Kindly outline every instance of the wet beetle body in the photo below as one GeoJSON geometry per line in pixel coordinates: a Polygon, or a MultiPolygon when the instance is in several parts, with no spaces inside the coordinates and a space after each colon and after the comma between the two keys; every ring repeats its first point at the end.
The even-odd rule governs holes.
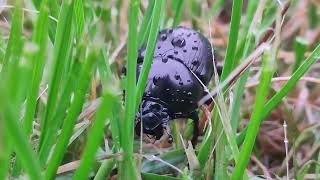
{"type": "MultiPolygon", "coordinates": [[[[212,77],[214,71],[212,50],[209,41],[203,35],[196,31],[185,27],[178,27],[174,29],[167,29],[160,31],[158,37],[155,49],[154,56],[140,107],[136,116],[136,133],[140,135],[141,119],[142,121],[143,133],[155,136],[158,140],[166,131],[170,137],[168,130],[168,124],[169,120],[180,118],[192,118],[195,124],[193,141],[195,141],[198,135],[198,131],[197,126],[198,122],[197,103],[206,93],[203,86],[208,84],[212,77]]],[[[139,76],[141,70],[146,49],[143,46],[139,51],[137,63],[137,76],[139,76]]]]}

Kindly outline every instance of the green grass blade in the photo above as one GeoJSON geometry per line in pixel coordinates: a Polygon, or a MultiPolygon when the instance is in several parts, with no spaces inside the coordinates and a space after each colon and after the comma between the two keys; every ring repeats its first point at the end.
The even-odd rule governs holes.
{"type": "Polygon", "coordinates": [[[218,11],[221,7],[222,6],[224,1],[222,0],[215,0],[210,9],[210,14],[209,18],[216,15],[218,11]]]}
{"type": "Polygon", "coordinates": [[[81,37],[82,33],[84,29],[85,19],[84,12],[84,8],[83,1],[81,0],[75,0],[74,9],[75,17],[75,21],[77,25],[76,29],[77,39],[79,40],[81,37]]]}
{"type": "Polygon", "coordinates": [[[83,153],[79,168],[76,171],[73,179],[77,180],[78,179],[87,179],[89,173],[92,168],[95,157],[95,155],[99,146],[102,141],[104,133],[105,122],[107,118],[112,120],[112,111],[113,113],[115,107],[119,109],[120,105],[120,100],[118,96],[114,93],[112,92],[106,92],[106,93],[102,99],[102,101],[97,112],[95,119],[89,132],[89,135],[87,143],[83,153]]]}
{"type": "MultiPolygon", "coordinates": [[[[228,42],[225,59],[224,60],[224,64],[221,76],[220,80],[221,78],[222,82],[230,73],[233,69],[235,65],[235,57],[236,47],[238,39],[239,28],[240,24],[242,8],[243,1],[241,0],[237,0],[239,1],[233,1],[232,9],[231,22],[229,37],[228,42]]],[[[227,173],[227,161],[225,149],[226,141],[226,137],[224,134],[217,145],[215,154],[216,153],[217,154],[215,164],[215,178],[220,179],[226,179],[227,173]]],[[[225,129],[222,128],[222,125],[220,120],[216,121],[217,124],[215,133],[218,135],[223,131],[225,131],[225,133],[232,133],[232,131],[230,132],[225,129]]],[[[213,110],[212,121],[214,121],[215,120],[214,115],[215,117],[215,113],[217,113],[217,109],[215,108],[214,112],[213,110]]],[[[219,120],[223,117],[218,117],[219,120]]],[[[224,103],[224,101],[222,98],[222,102],[224,103]]],[[[209,152],[206,153],[209,154],[209,152]]]]}
{"type": "Polygon", "coordinates": [[[14,106],[9,98],[5,83],[2,80],[0,83],[0,112],[3,118],[8,138],[14,144],[13,148],[22,164],[23,167],[31,179],[41,179],[41,171],[38,159],[33,151],[31,146],[28,142],[28,139],[23,129],[21,129],[18,121],[19,119],[18,109],[14,106]]]}
{"type": "Polygon", "coordinates": [[[174,28],[174,27],[178,26],[181,20],[182,15],[184,11],[184,5],[185,3],[184,2],[186,1],[182,0],[177,0],[176,5],[174,9],[175,11],[174,10],[175,14],[174,15],[172,27],[174,28]]]}
{"type": "MultiPolygon", "coordinates": [[[[16,6],[13,17],[11,29],[8,42],[5,53],[2,66],[2,72],[4,73],[8,73],[12,72],[13,69],[17,68],[22,51],[23,45],[22,37],[23,21],[23,11],[21,7],[20,1],[17,1],[16,6]]],[[[12,74],[15,76],[13,77],[12,77],[8,74],[6,74],[7,78],[13,79],[17,77],[17,74],[12,74]]],[[[10,82],[9,87],[12,85],[10,82]]]]}
{"type": "MultiPolygon", "coordinates": [[[[268,101],[264,107],[260,121],[262,122],[269,114],[282,100],[294,87],[300,79],[308,70],[314,62],[318,60],[320,55],[320,44],[318,44],[318,45],[309,56],[300,66],[294,73],[291,77],[279,91],[268,101]]],[[[247,132],[248,128],[245,128],[238,137],[242,137],[247,134],[247,132]]],[[[237,141],[239,143],[242,141],[238,138],[237,141]]]]}
{"type": "Polygon", "coordinates": [[[104,160],[94,178],[94,180],[108,179],[108,177],[110,174],[116,162],[114,159],[107,159],[109,160],[104,160]]]}
{"type": "Polygon", "coordinates": [[[51,78],[49,83],[48,98],[47,104],[44,116],[41,122],[41,126],[42,132],[40,136],[40,161],[43,166],[49,153],[48,151],[42,151],[41,149],[46,146],[46,142],[43,141],[46,134],[47,130],[53,127],[52,124],[57,123],[52,119],[55,111],[56,113],[57,104],[56,102],[58,98],[59,90],[61,87],[61,83],[65,65],[70,61],[69,55],[70,53],[70,49],[72,46],[72,25],[73,9],[73,5],[72,1],[64,1],[61,8],[55,41],[53,53],[53,66],[51,74],[51,78]]]}
{"type": "Polygon", "coordinates": [[[33,41],[38,48],[38,49],[30,59],[34,61],[33,64],[33,68],[31,84],[29,94],[28,92],[26,103],[26,108],[24,122],[24,128],[27,134],[28,135],[29,135],[32,129],[32,124],[33,118],[35,114],[37,103],[37,99],[40,83],[43,75],[43,71],[46,55],[47,50],[48,34],[48,18],[49,14],[47,5],[46,0],[44,0],[42,5],[33,36],[33,41]]]}
{"type": "Polygon", "coordinates": [[[301,64],[302,60],[304,59],[304,55],[307,50],[308,46],[308,44],[307,40],[302,38],[303,37],[297,37],[295,40],[294,48],[295,52],[295,61],[293,69],[293,72],[296,71],[301,64]]]}
{"type": "Polygon", "coordinates": [[[120,140],[124,153],[124,161],[119,163],[119,173],[121,179],[137,179],[137,175],[133,160],[133,126],[135,114],[135,110],[136,80],[136,70],[137,58],[138,42],[137,35],[138,15],[138,11],[140,2],[137,0],[131,0],[129,6],[128,21],[129,19],[128,36],[128,47],[127,52],[128,50],[127,71],[127,81],[125,97],[125,119],[120,121],[121,127],[122,127],[121,132],[120,140]]]}
{"type": "Polygon", "coordinates": [[[250,157],[260,125],[260,119],[261,115],[264,110],[263,107],[267,97],[272,76],[273,76],[274,66],[275,59],[273,60],[270,59],[270,51],[266,51],[264,55],[262,70],[262,73],[260,77],[260,83],[257,91],[256,100],[253,111],[248,128],[248,132],[249,132],[245,138],[244,144],[242,145],[242,149],[240,153],[239,160],[235,167],[231,177],[231,179],[239,179],[239,177],[242,177],[245,171],[247,165],[249,161],[250,157]]]}
{"type": "Polygon", "coordinates": [[[138,46],[140,47],[145,41],[148,36],[150,31],[151,19],[154,6],[154,4],[155,0],[149,0],[147,9],[143,17],[143,19],[139,30],[138,39],[138,46]]]}
{"type": "Polygon", "coordinates": [[[83,65],[78,81],[78,85],[76,89],[75,95],[69,111],[65,120],[63,124],[61,133],[59,137],[53,154],[50,160],[47,168],[45,174],[45,179],[51,179],[54,177],[57,170],[62,160],[64,153],[65,152],[70,138],[72,134],[73,128],[78,116],[81,112],[87,90],[88,89],[95,62],[96,55],[95,52],[91,52],[88,57],[85,64],[83,65]]]}
{"type": "Polygon", "coordinates": [[[155,2],[154,9],[151,22],[151,27],[147,45],[146,49],[146,53],[145,57],[143,61],[143,64],[137,85],[136,102],[136,107],[139,105],[142,97],[147,80],[148,76],[151,66],[153,60],[153,56],[157,38],[159,28],[163,9],[165,4],[165,1],[161,0],[155,2]]]}

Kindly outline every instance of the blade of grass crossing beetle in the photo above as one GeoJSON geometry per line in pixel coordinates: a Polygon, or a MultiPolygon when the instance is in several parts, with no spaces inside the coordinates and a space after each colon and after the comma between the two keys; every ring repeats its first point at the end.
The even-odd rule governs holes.
{"type": "Polygon", "coordinates": [[[137,179],[137,175],[133,160],[133,121],[135,114],[135,105],[136,83],[136,71],[138,43],[137,34],[138,16],[138,12],[140,1],[136,0],[130,0],[129,6],[128,21],[129,19],[128,28],[128,46],[127,50],[128,54],[127,65],[127,70],[125,96],[125,118],[120,121],[120,127],[122,127],[120,130],[120,141],[124,154],[124,160],[119,163],[119,175],[121,179],[137,179]]]}
{"type": "Polygon", "coordinates": [[[51,179],[54,177],[57,170],[62,160],[63,156],[65,152],[70,138],[72,134],[73,128],[77,119],[77,118],[81,111],[85,98],[86,93],[88,88],[92,73],[95,66],[96,54],[95,52],[90,52],[86,61],[82,68],[78,81],[78,83],[75,94],[74,99],[70,107],[70,109],[65,120],[63,124],[61,133],[57,141],[56,148],[55,146],[54,152],[48,164],[45,174],[45,179],[51,179]]]}
{"type": "Polygon", "coordinates": [[[94,158],[98,148],[102,141],[104,133],[104,127],[106,119],[111,120],[112,118],[112,112],[114,111],[113,108],[117,108],[120,107],[120,100],[116,93],[112,92],[106,92],[102,99],[102,101],[97,112],[96,116],[91,128],[88,133],[89,135],[88,140],[81,159],[80,165],[75,174],[73,178],[74,180],[80,179],[87,178],[92,167],[95,158],[94,158]]]}
{"type": "Polygon", "coordinates": [[[53,66],[51,74],[51,78],[49,83],[48,98],[47,104],[44,115],[41,122],[41,126],[42,132],[40,135],[40,145],[39,143],[40,151],[40,161],[41,165],[44,165],[49,152],[48,150],[43,150],[43,148],[49,148],[44,141],[48,129],[53,128],[52,124],[57,123],[52,119],[58,103],[56,103],[60,87],[61,89],[61,79],[64,71],[64,65],[70,61],[69,55],[72,44],[72,29],[73,7],[73,3],[70,1],[64,1],[62,5],[61,11],[59,16],[59,20],[57,30],[53,52],[53,66]]]}
{"type": "Polygon", "coordinates": [[[143,64],[137,85],[136,102],[136,107],[138,107],[142,97],[147,80],[148,76],[151,66],[153,60],[153,56],[157,38],[159,28],[162,15],[163,9],[165,5],[165,1],[163,0],[158,0],[160,1],[155,1],[154,9],[153,11],[151,23],[151,27],[147,45],[146,49],[146,53],[145,57],[143,61],[143,64]]]}

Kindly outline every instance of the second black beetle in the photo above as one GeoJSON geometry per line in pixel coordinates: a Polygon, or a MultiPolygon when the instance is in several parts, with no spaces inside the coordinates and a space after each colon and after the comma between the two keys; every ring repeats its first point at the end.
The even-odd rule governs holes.
{"type": "MultiPolygon", "coordinates": [[[[198,121],[199,119],[197,111],[198,107],[197,103],[206,93],[204,86],[207,86],[213,75],[214,70],[213,63],[212,47],[208,40],[201,34],[195,30],[183,27],[178,27],[174,29],[166,29],[159,32],[154,54],[153,62],[149,74],[148,79],[140,106],[136,118],[136,123],[135,128],[136,134],[140,135],[142,121],[142,132],[148,135],[153,135],[158,141],[166,132],[171,138],[168,126],[168,122],[173,119],[182,118],[189,118],[193,120],[194,124],[193,137],[192,141],[195,145],[198,135],[198,121]]],[[[143,46],[139,51],[138,57],[137,74],[139,76],[146,50],[143,46]]]]}

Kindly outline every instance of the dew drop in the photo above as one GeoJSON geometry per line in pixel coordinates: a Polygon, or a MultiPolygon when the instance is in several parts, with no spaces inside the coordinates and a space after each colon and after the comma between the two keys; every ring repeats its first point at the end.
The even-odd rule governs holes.
{"type": "Polygon", "coordinates": [[[198,50],[198,47],[194,46],[193,45],[192,50],[198,50]]]}
{"type": "Polygon", "coordinates": [[[184,101],[182,98],[181,102],[183,103],[184,101]]]}
{"type": "Polygon", "coordinates": [[[193,94],[190,92],[188,92],[187,95],[190,96],[193,94]]]}
{"type": "Polygon", "coordinates": [[[175,76],[174,76],[176,80],[179,80],[181,78],[179,74],[175,74],[175,76]]]}
{"type": "Polygon", "coordinates": [[[161,34],[160,38],[163,42],[164,41],[167,39],[167,35],[165,34],[161,34]]]}
{"type": "Polygon", "coordinates": [[[179,88],[178,90],[177,88],[176,92],[180,92],[179,88]]]}
{"type": "Polygon", "coordinates": [[[169,87],[168,89],[167,87],[166,91],[170,91],[169,87]]]}
{"type": "Polygon", "coordinates": [[[162,60],[162,62],[166,63],[167,61],[168,63],[168,58],[167,57],[163,57],[162,60]]]}
{"type": "Polygon", "coordinates": [[[160,80],[160,76],[157,75],[153,77],[153,84],[156,85],[157,85],[158,81],[160,80]]]}
{"type": "Polygon", "coordinates": [[[185,39],[184,39],[180,37],[175,37],[177,38],[174,38],[171,42],[174,47],[180,47],[180,48],[185,46],[186,44],[185,39]]]}
{"type": "Polygon", "coordinates": [[[193,65],[195,66],[199,64],[199,61],[196,59],[195,58],[192,62],[192,66],[193,65]]]}

